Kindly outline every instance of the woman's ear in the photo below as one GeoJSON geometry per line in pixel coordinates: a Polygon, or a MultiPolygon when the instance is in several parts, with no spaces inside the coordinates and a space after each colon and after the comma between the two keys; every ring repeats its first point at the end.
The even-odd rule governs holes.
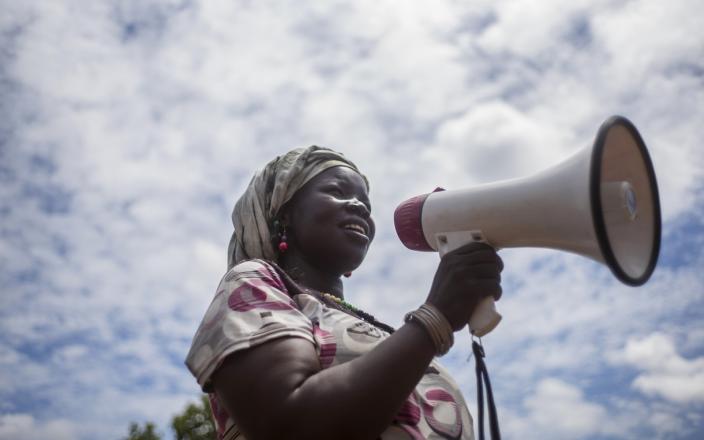
{"type": "Polygon", "coordinates": [[[288,226],[290,223],[290,213],[288,209],[282,208],[279,212],[277,216],[277,220],[279,224],[283,226],[284,225],[288,226]]]}
{"type": "Polygon", "coordinates": [[[289,200],[280,208],[277,214],[276,218],[280,224],[287,226],[291,224],[291,200],[289,200]]]}

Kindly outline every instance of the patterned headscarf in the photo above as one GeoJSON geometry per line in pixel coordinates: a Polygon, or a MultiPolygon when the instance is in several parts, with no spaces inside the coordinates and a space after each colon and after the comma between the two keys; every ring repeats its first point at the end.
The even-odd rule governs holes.
{"type": "Polygon", "coordinates": [[[264,169],[256,173],[244,193],[237,202],[232,213],[234,231],[228,247],[228,270],[241,261],[254,258],[259,258],[276,262],[277,253],[272,241],[272,234],[275,233],[273,223],[277,216],[281,207],[292,198],[295,193],[311,179],[326,169],[337,166],[349,167],[361,175],[369,188],[368,181],[359,171],[355,165],[341,154],[330,149],[316,146],[305,148],[298,148],[276,158],[267,164],[264,169]]]}

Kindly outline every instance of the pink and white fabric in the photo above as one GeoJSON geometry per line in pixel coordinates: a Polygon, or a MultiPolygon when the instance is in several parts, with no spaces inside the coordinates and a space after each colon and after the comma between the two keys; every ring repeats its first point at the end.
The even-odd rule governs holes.
{"type": "MultiPolygon", "coordinates": [[[[280,337],[298,337],[308,340],[314,345],[324,369],[347,362],[371,350],[390,334],[344,312],[328,307],[312,295],[300,294],[290,297],[283,282],[274,268],[264,260],[248,260],[230,269],[220,283],[217,292],[196,333],[185,363],[204,391],[209,393],[219,439],[244,439],[233,420],[216,398],[209,381],[212,374],[229,354],[255,346],[280,337]]],[[[380,436],[380,440],[437,439],[473,439],[472,420],[460,391],[447,372],[434,361],[416,388],[402,407],[392,425],[380,436]]]]}

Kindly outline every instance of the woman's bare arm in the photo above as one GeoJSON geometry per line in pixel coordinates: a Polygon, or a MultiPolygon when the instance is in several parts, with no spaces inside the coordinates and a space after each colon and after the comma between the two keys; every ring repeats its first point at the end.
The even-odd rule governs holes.
{"type": "Polygon", "coordinates": [[[435,353],[435,348],[426,331],[415,324],[406,324],[368,353],[349,362],[322,370],[314,347],[309,341],[299,338],[282,338],[229,356],[212,377],[214,387],[220,399],[248,439],[330,439],[333,432],[336,439],[375,439],[392,421],[395,415],[421,378],[435,353]]]}

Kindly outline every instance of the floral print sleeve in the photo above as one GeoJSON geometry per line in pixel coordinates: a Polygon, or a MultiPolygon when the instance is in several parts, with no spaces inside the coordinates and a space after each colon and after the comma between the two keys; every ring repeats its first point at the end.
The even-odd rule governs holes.
{"type": "Polygon", "coordinates": [[[252,347],[280,337],[301,337],[314,343],[313,328],[311,320],[302,313],[296,303],[290,298],[282,281],[277,272],[268,264],[259,260],[250,260],[233,267],[221,281],[216,294],[203,319],[195,335],[185,363],[204,391],[210,391],[210,377],[228,355],[237,351],[252,347]]]}

